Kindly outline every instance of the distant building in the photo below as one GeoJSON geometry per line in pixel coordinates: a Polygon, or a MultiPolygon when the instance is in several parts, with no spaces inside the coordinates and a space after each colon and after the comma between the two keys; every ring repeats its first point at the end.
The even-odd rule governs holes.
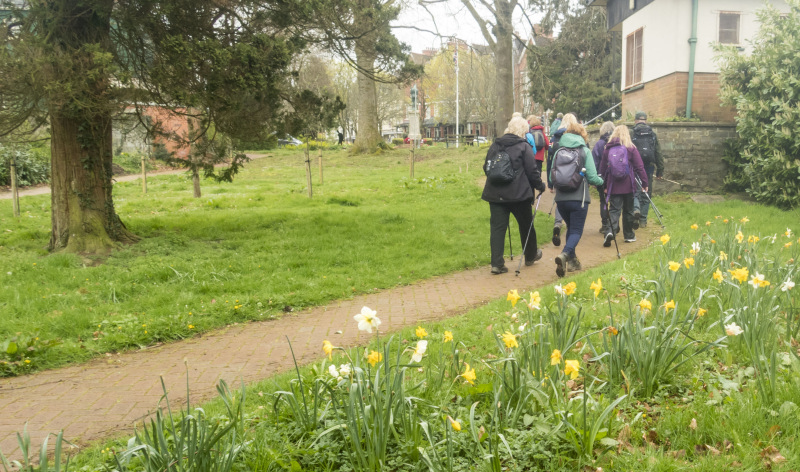
{"type": "MultiPolygon", "coordinates": [[[[622,37],[622,117],[642,110],[655,119],[685,115],[689,96],[691,96],[691,111],[704,121],[733,122],[736,114],[734,107],[722,107],[719,97],[719,68],[714,59],[713,46],[718,43],[734,45],[746,53],[752,50],[748,41],[754,38],[759,28],[756,12],[764,6],[761,1],[749,0],[586,0],[589,5],[606,8],[609,30],[620,32],[622,37]],[[691,65],[692,25],[696,20],[695,57],[691,65]],[[692,67],[694,74],[692,91],[688,87],[692,67]],[[693,5],[697,6],[697,16],[693,16],[693,5]]],[[[782,11],[788,11],[788,6],[784,0],[765,0],[782,11]]]]}

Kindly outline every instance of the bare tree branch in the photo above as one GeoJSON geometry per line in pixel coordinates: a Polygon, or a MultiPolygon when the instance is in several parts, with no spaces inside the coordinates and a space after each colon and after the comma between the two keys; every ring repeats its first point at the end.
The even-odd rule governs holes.
{"type": "Polygon", "coordinates": [[[491,48],[494,49],[495,47],[495,39],[489,31],[487,25],[492,24],[487,20],[483,19],[479,13],[472,4],[469,0],[462,0],[462,2],[468,10],[478,24],[484,37],[491,48]]]}

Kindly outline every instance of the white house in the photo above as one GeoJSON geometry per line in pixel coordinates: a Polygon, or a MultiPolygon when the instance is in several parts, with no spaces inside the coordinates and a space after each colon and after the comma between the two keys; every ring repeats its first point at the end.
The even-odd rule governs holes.
{"type": "MultiPolygon", "coordinates": [[[[733,107],[721,107],[719,97],[718,65],[714,60],[713,46],[717,43],[736,45],[746,53],[750,48],[748,41],[755,37],[759,27],[756,12],[764,6],[763,0],[587,0],[588,5],[606,7],[609,30],[621,33],[622,45],[622,71],[621,84],[623,117],[642,109],[653,119],[687,115],[687,108],[704,121],[732,122],[735,114],[733,107]]],[[[784,0],[766,0],[781,11],[788,12],[789,8],[784,0]]]]}

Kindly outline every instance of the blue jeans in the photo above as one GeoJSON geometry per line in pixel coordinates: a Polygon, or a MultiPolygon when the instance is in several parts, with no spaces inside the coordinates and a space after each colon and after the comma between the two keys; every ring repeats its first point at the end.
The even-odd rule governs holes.
{"type": "MultiPolygon", "coordinates": [[[[650,205],[649,201],[646,197],[642,197],[637,184],[637,190],[635,191],[634,206],[634,211],[639,210],[640,214],[640,223],[647,223],[647,217],[650,205]]],[[[645,165],[645,169],[648,180],[648,197],[652,197],[653,185],[653,178],[656,165],[651,164],[645,165]]]]}
{"type": "Polygon", "coordinates": [[[581,238],[584,228],[589,206],[581,201],[558,201],[557,207],[567,226],[566,241],[562,252],[570,257],[575,257],[575,250],[581,238]]]}

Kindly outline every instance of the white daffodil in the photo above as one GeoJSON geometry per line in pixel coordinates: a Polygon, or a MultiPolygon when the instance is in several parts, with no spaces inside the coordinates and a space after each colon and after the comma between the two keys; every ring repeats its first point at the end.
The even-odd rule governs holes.
{"type": "Polygon", "coordinates": [[[341,375],[339,373],[337,370],[335,365],[331,364],[328,369],[329,373],[332,377],[337,378],[341,375]]]}
{"type": "Polygon", "coordinates": [[[700,247],[700,243],[698,242],[694,242],[692,245],[692,250],[695,251],[695,254],[699,253],[700,247]]]}
{"type": "Polygon", "coordinates": [[[427,345],[428,341],[423,340],[418,341],[415,349],[412,355],[411,360],[417,363],[421,362],[422,358],[425,353],[427,349],[427,345]]]}
{"type": "Polygon", "coordinates": [[[358,322],[358,329],[365,332],[372,333],[373,328],[377,329],[381,323],[380,319],[376,316],[377,312],[365,306],[361,309],[361,313],[354,316],[354,320],[358,322]]]}
{"type": "Polygon", "coordinates": [[[755,288],[763,287],[764,286],[769,284],[766,284],[764,279],[764,275],[761,274],[757,272],[755,272],[755,274],[751,276],[751,281],[747,282],[755,288]]]}
{"type": "Polygon", "coordinates": [[[565,295],[566,293],[565,289],[560,285],[555,285],[554,288],[557,294],[558,293],[560,295],[565,295]]]}
{"type": "Polygon", "coordinates": [[[725,325],[725,329],[726,335],[731,336],[737,336],[743,333],[743,331],[741,327],[740,327],[735,323],[730,323],[732,324],[725,325]]]}
{"type": "Polygon", "coordinates": [[[527,323],[524,323],[518,327],[519,332],[524,332],[525,329],[527,325],[527,323]]]}
{"type": "Polygon", "coordinates": [[[792,231],[791,229],[787,227],[785,234],[786,237],[791,237],[792,231]]]}
{"type": "Polygon", "coordinates": [[[348,377],[349,376],[351,372],[351,368],[350,364],[343,364],[339,366],[339,371],[340,375],[344,377],[348,377]]]}
{"type": "Polygon", "coordinates": [[[794,288],[795,284],[792,280],[787,280],[780,286],[781,291],[785,292],[794,288]]]}

